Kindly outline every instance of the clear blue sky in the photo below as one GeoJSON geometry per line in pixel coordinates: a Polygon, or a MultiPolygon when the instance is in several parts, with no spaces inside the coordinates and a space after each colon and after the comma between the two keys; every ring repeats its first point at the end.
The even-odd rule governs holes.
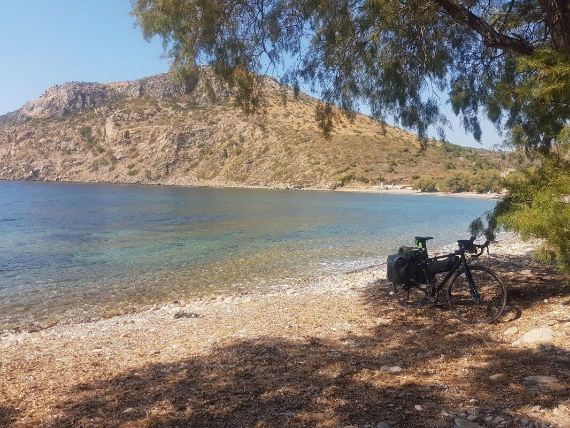
{"type": "MultiPolygon", "coordinates": [[[[90,81],[105,82],[129,80],[167,71],[169,62],[162,57],[162,46],[158,39],[149,43],[145,41],[139,29],[134,27],[134,21],[130,14],[130,0],[0,0],[0,114],[15,110],[28,100],[37,97],[50,86],[70,81],[90,81]]],[[[453,129],[447,130],[447,140],[458,144],[481,147],[473,138],[465,134],[451,110],[447,109],[453,129]]],[[[483,124],[483,147],[491,147],[501,141],[489,122],[483,124]]]]}

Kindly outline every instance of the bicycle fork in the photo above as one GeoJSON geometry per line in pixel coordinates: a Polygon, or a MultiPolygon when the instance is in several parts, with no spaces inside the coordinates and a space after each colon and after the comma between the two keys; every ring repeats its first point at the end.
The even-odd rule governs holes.
{"type": "Polygon", "coordinates": [[[465,267],[465,273],[469,286],[471,295],[474,302],[479,303],[480,303],[481,299],[480,293],[479,293],[477,289],[470,270],[469,269],[467,265],[465,267]]]}

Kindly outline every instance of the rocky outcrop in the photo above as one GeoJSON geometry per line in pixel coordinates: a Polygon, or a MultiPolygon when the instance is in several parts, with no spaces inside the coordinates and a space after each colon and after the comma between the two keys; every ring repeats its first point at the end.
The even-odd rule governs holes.
{"type": "Polygon", "coordinates": [[[181,96],[187,95],[189,100],[197,105],[205,106],[217,101],[224,100],[231,95],[225,84],[214,78],[210,70],[203,68],[193,80],[183,83],[174,80],[166,74],[156,75],[138,80],[112,83],[108,84],[87,82],[71,82],[54,86],[45,91],[41,96],[24,104],[19,110],[0,117],[0,123],[4,123],[14,120],[59,118],[93,109],[121,100],[148,97],[157,101],[173,100],[181,96]]]}

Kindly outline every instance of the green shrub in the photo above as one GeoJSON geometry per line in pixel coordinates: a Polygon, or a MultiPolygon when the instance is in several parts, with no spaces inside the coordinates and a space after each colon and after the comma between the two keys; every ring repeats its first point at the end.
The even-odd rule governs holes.
{"type": "Polygon", "coordinates": [[[339,186],[342,187],[349,183],[350,182],[355,180],[355,178],[354,174],[347,174],[339,178],[339,186]]]}
{"type": "Polygon", "coordinates": [[[491,170],[486,170],[478,173],[470,178],[471,184],[471,190],[478,193],[482,193],[493,192],[497,193],[501,191],[503,187],[503,179],[497,171],[491,170]]]}
{"type": "Polygon", "coordinates": [[[414,183],[413,188],[422,192],[434,192],[438,191],[438,187],[436,182],[433,178],[429,177],[423,177],[421,178],[420,178],[414,183]]]}
{"type": "Polygon", "coordinates": [[[506,180],[507,196],[497,204],[494,214],[498,224],[517,231],[525,238],[536,237],[544,239],[545,243],[539,254],[544,258],[557,263],[562,270],[570,272],[570,164],[562,159],[546,159],[541,167],[530,168],[508,176],[506,180]]]}
{"type": "Polygon", "coordinates": [[[441,187],[443,191],[455,193],[471,191],[470,177],[465,173],[460,172],[456,172],[448,177],[444,180],[441,187]]]}

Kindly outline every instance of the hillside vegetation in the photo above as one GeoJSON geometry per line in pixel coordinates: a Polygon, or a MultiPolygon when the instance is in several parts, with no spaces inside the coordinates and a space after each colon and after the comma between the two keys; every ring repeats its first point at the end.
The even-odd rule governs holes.
{"type": "Polygon", "coordinates": [[[351,120],[339,113],[331,136],[327,139],[315,121],[315,108],[318,101],[303,94],[294,98],[293,91],[266,78],[264,105],[256,114],[245,114],[234,102],[231,91],[218,82],[203,77],[184,87],[169,80],[165,74],[137,81],[108,84],[70,83],[52,88],[39,98],[27,103],[20,110],[0,117],[0,179],[11,179],[222,186],[255,186],[335,189],[340,186],[355,187],[389,184],[412,185],[425,191],[500,191],[500,175],[512,165],[511,155],[463,147],[443,142],[432,141],[423,150],[416,136],[363,115],[357,115],[351,120]]]}

